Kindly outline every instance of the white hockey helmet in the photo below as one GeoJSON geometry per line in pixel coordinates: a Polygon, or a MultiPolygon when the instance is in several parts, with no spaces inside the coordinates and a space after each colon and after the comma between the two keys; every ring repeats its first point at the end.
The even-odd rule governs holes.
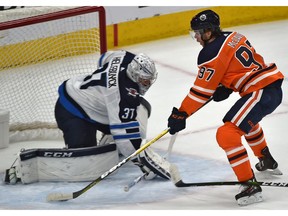
{"type": "Polygon", "coordinates": [[[128,65],[127,70],[127,74],[130,79],[135,82],[139,85],[140,93],[140,95],[144,95],[154,82],[156,81],[158,73],[156,69],[155,64],[152,59],[151,59],[145,54],[141,53],[137,55],[136,55],[130,64],[128,65]]]}

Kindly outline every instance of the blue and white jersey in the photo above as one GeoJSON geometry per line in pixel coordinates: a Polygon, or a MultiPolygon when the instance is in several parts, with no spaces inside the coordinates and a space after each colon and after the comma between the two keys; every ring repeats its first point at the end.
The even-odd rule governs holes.
{"type": "Polygon", "coordinates": [[[109,55],[110,61],[109,61],[90,75],[78,76],[65,81],[59,88],[59,98],[60,102],[68,111],[74,115],[93,123],[99,123],[108,126],[117,145],[127,144],[127,142],[132,143],[134,147],[139,147],[141,143],[140,126],[136,118],[137,116],[137,108],[140,104],[139,86],[128,77],[126,73],[128,64],[132,61],[135,55],[129,52],[123,51],[116,51],[113,55],[109,55]]]}

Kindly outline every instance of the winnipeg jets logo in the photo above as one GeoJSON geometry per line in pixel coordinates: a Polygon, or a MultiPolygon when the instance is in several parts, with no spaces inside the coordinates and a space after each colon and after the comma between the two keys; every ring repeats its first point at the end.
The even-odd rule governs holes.
{"type": "Polygon", "coordinates": [[[139,95],[139,94],[136,89],[132,88],[126,88],[127,92],[128,90],[128,95],[135,97],[138,95],[139,95]]]}

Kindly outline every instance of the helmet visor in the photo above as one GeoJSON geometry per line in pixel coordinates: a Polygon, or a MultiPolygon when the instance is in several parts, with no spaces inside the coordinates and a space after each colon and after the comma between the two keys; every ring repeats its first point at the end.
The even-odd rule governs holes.
{"type": "Polygon", "coordinates": [[[198,37],[201,37],[202,34],[204,34],[204,30],[202,29],[198,29],[200,30],[190,30],[189,33],[193,40],[194,39],[198,37]]]}

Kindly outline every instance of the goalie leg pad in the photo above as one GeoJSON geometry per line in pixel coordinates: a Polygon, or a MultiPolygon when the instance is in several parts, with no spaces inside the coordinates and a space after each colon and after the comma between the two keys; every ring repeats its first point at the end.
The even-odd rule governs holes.
{"type": "Polygon", "coordinates": [[[22,183],[26,184],[41,181],[53,181],[51,182],[62,181],[72,182],[81,181],[93,181],[119,162],[119,158],[118,151],[115,144],[75,149],[32,149],[21,152],[18,157],[18,163],[16,166],[16,172],[17,178],[20,178],[22,183]]]}
{"type": "Polygon", "coordinates": [[[171,164],[166,160],[158,154],[151,149],[152,148],[147,148],[146,150],[140,153],[139,157],[140,163],[142,163],[143,166],[146,167],[154,173],[165,179],[169,179],[171,178],[170,173],[170,168],[171,164]]]}

